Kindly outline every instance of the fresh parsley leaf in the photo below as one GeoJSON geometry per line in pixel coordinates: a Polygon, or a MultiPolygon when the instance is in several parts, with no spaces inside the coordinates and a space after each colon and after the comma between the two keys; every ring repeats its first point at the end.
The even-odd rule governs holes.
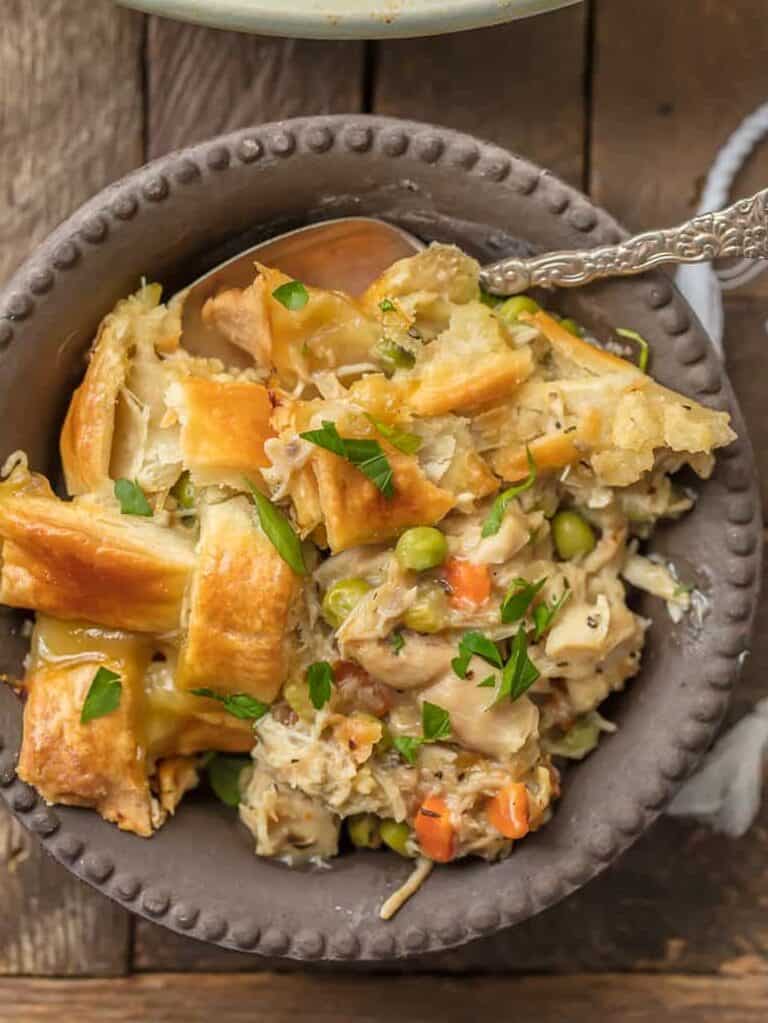
{"type": "Polygon", "coordinates": [[[241,720],[249,720],[258,721],[268,713],[270,709],[269,705],[245,693],[225,694],[218,693],[208,687],[189,690],[194,695],[215,700],[221,703],[226,711],[233,716],[241,720]]]}
{"type": "Polygon", "coordinates": [[[425,701],[422,705],[422,727],[424,742],[434,742],[449,737],[452,730],[449,712],[435,704],[425,701]]]}
{"type": "Polygon", "coordinates": [[[424,741],[421,737],[397,736],[392,739],[393,746],[403,757],[410,765],[415,765],[417,754],[424,741]]]}
{"type": "Polygon", "coordinates": [[[559,598],[550,606],[544,601],[536,607],[533,612],[534,630],[534,642],[538,642],[551,626],[554,619],[571,595],[570,585],[566,579],[565,589],[559,598]]]}
{"type": "Polygon", "coordinates": [[[322,429],[304,432],[301,437],[346,459],[370,479],[387,499],[394,497],[393,471],[378,441],[369,439],[342,438],[338,433],[335,423],[323,420],[322,429]]]}
{"type": "Polygon", "coordinates": [[[297,575],[305,575],[306,571],[300,539],[294,531],[288,518],[260,492],[250,480],[246,479],[246,483],[250,490],[254,500],[261,528],[281,557],[297,575]]]}
{"type": "Polygon", "coordinates": [[[316,710],[321,710],[331,698],[334,678],[333,670],[329,662],[321,661],[310,665],[307,670],[307,680],[311,702],[316,710]]]}
{"type": "Polygon", "coordinates": [[[422,445],[422,438],[418,435],[401,430],[376,418],[370,414],[366,413],[366,417],[380,434],[396,448],[407,455],[416,454],[422,445]]]}
{"type": "Polygon", "coordinates": [[[251,762],[250,758],[243,756],[235,756],[216,754],[207,762],[206,767],[209,783],[216,796],[225,804],[232,807],[237,807],[240,801],[240,792],[239,781],[241,773],[251,762]]]}
{"type": "Polygon", "coordinates": [[[395,311],[396,307],[390,298],[385,298],[379,302],[379,308],[381,312],[385,313],[395,311]]]}
{"type": "Polygon", "coordinates": [[[540,672],[529,658],[527,652],[527,638],[525,628],[521,625],[512,642],[509,658],[503,669],[501,684],[497,695],[496,703],[505,698],[514,701],[524,694],[540,676],[540,672]]]}
{"type": "Polygon", "coordinates": [[[502,623],[509,624],[524,618],[531,604],[547,580],[544,576],[543,578],[534,583],[530,583],[526,580],[521,578],[515,579],[502,602],[500,610],[502,623]]]}
{"type": "Polygon", "coordinates": [[[533,486],[537,477],[537,467],[529,448],[526,446],[526,451],[529,473],[524,481],[507,489],[497,496],[493,503],[491,510],[483,525],[481,533],[483,538],[494,535],[499,531],[506,509],[512,500],[533,486]]]}
{"type": "Polygon", "coordinates": [[[121,477],[114,482],[114,494],[120,504],[121,514],[148,517],[153,515],[152,509],[143,491],[138,483],[121,477]]]}
{"type": "Polygon", "coordinates": [[[285,283],[276,288],[272,293],[272,297],[285,307],[288,311],[299,311],[305,307],[309,300],[309,295],[307,289],[301,282],[293,280],[285,283]]]}
{"type": "Polygon", "coordinates": [[[638,367],[642,372],[646,372],[649,359],[649,344],[640,334],[633,330],[626,328],[616,328],[616,333],[623,338],[633,341],[639,348],[637,362],[638,367]]]}
{"type": "Polygon", "coordinates": [[[494,688],[496,684],[496,677],[493,675],[489,675],[478,684],[477,688],[494,688]]]}
{"type": "Polygon", "coordinates": [[[122,691],[122,684],[120,675],[103,667],[99,667],[95,674],[90,686],[81,710],[80,722],[85,725],[92,720],[105,716],[115,711],[120,706],[122,691]]]}
{"type": "Polygon", "coordinates": [[[408,763],[415,765],[419,749],[426,743],[436,742],[449,737],[452,731],[449,713],[444,709],[425,700],[422,706],[422,736],[418,737],[408,736],[397,736],[391,741],[394,747],[408,763]]]}
{"type": "Polygon", "coordinates": [[[390,641],[395,655],[399,655],[406,643],[404,636],[400,630],[396,630],[390,634],[390,641]]]}
{"type": "Polygon", "coordinates": [[[489,663],[499,668],[503,668],[503,660],[495,643],[479,631],[469,631],[464,634],[459,644],[459,656],[453,659],[451,663],[455,674],[460,678],[465,678],[468,666],[472,656],[477,655],[489,663]]]}

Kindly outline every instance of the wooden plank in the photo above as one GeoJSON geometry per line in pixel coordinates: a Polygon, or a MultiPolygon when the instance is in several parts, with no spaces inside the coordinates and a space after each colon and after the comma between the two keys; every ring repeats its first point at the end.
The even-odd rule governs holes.
{"type": "Polygon", "coordinates": [[[389,41],[379,44],[373,108],[379,113],[415,118],[471,132],[520,152],[577,185],[582,185],[584,140],[585,5],[578,5],[543,16],[483,30],[423,39],[389,41]]]}
{"type": "Polygon", "coordinates": [[[38,241],[83,201],[107,183],[142,162],[141,38],[142,16],[120,10],[101,0],[48,0],[44,3],[30,3],[25,0],[5,0],[2,10],[3,30],[0,34],[0,182],[0,281],[4,280],[38,241]]]}
{"type": "Polygon", "coordinates": [[[153,157],[186,144],[255,123],[299,115],[358,111],[362,108],[364,43],[266,38],[219,31],[154,17],[150,18],[147,50],[148,66],[148,156],[153,157]]]}
{"type": "Polygon", "coordinates": [[[0,983],[0,1023],[40,1023],[61,1019],[63,1005],[67,1016],[83,1023],[131,1023],[138,1019],[162,1023],[203,1023],[226,1014],[227,1023],[372,1023],[376,1020],[396,1019],[406,1023],[452,1023],[510,1015],[543,1023],[592,1018],[609,1023],[762,1023],[768,1010],[768,978],[764,976],[715,977],[634,975],[576,975],[558,978],[536,977],[509,979],[456,980],[442,977],[383,979],[266,975],[252,976],[170,975],[133,977],[117,981],[91,981],[13,980],[0,983]]]}
{"type": "Polygon", "coordinates": [[[0,975],[83,976],[114,976],[128,971],[130,917],[123,909],[75,878],[45,854],[34,837],[25,831],[3,806],[0,810],[0,898],[2,902],[2,916],[0,920],[0,975]]]}
{"type": "MultiPolygon", "coordinates": [[[[632,229],[668,226],[694,213],[706,174],[719,148],[744,117],[768,99],[764,56],[768,48],[768,26],[764,0],[744,0],[723,5],[722,0],[645,0],[640,13],[634,0],[596,0],[595,25],[596,66],[593,87],[591,190],[596,198],[632,229]]],[[[764,188],[768,173],[768,145],[762,144],[734,183],[733,198],[764,188]]],[[[752,293],[768,294],[768,276],[751,286],[752,293]]]]}
{"type": "MultiPolygon", "coordinates": [[[[0,207],[0,281],[4,280],[42,237],[91,194],[143,160],[141,79],[142,17],[94,0],[54,0],[41,4],[7,0],[3,5],[3,30],[0,34],[0,207]]],[[[129,916],[79,882],[50,860],[3,809],[0,813],[0,973],[77,974],[112,975],[126,970],[129,941],[129,916]]]]}

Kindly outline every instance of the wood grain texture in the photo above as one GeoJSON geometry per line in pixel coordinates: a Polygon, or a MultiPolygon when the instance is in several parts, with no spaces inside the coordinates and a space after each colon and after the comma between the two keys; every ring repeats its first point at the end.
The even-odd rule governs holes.
{"type": "Polygon", "coordinates": [[[553,170],[573,184],[581,186],[584,163],[584,128],[585,6],[577,5],[554,13],[488,29],[425,39],[389,41],[379,44],[373,108],[379,113],[430,121],[471,132],[511,148],[553,170]]]}
{"type": "Polygon", "coordinates": [[[142,113],[141,74],[142,16],[115,8],[108,0],[3,0],[0,42],[0,281],[4,280],[33,247],[57,224],[92,194],[142,161],[142,113]]]}
{"type": "MultiPolygon", "coordinates": [[[[739,0],[734,4],[715,0],[644,0],[641,15],[635,0],[595,0],[595,56],[590,184],[593,196],[633,229],[672,225],[694,214],[706,174],[718,150],[743,118],[768,99],[765,54],[768,50],[768,22],[764,0],[739,0]]],[[[733,185],[732,198],[753,193],[768,181],[768,144],[760,146],[733,185]]],[[[768,276],[750,287],[753,293],[768,294],[768,276]]]]}
{"type": "Polygon", "coordinates": [[[219,31],[154,17],[150,18],[147,47],[148,157],[153,157],[222,132],[261,122],[300,115],[359,111],[362,103],[364,43],[354,42],[331,42],[257,37],[219,31]]]}
{"type": "MultiPolygon", "coordinates": [[[[142,161],[141,51],[143,17],[118,9],[105,0],[3,0],[0,48],[0,281],[4,280],[42,237],[94,192],[142,161]]],[[[38,844],[2,808],[0,820],[0,974],[16,973],[109,975],[126,972],[129,943],[129,915],[75,879],[46,856],[38,844]]]]}
{"type": "Polygon", "coordinates": [[[713,977],[621,975],[466,980],[403,978],[317,978],[268,974],[257,976],[212,976],[203,974],[193,978],[183,975],[145,976],[116,981],[89,981],[13,980],[0,983],[0,1023],[43,1023],[69,1017],[81,1023],[127,1023],[142,1019],[156,1023],[199,1023],[224,1018],[230,1023],[369,1023],[397,1020],[401,1023],[463,1023],[471,1019],[493,1019],[510,1015],[543,1023],[564,1023],[587,1018],[612,1023],[763,1023],[768,997],[767,976],[713,977]]]}
{"type": "Polygon", "coordinates": [[[3,905],[0,920],[0,975],[32,974],[46,976],[112,976],[126,973],[128,969],[130,918],[123,909],[75,878],[45,854],[35,838],[25,831],[3,806],[0,810],[0,899],[3,905]]]}

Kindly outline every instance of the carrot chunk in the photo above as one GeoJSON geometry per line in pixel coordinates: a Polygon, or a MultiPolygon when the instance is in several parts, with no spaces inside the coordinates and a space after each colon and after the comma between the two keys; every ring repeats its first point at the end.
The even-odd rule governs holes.
{"type": "Polygon", "coordinates": [[[451,558],[445,563],[444,576],[451,589],[450,603],[456,608],[476,607],[481,605],[490,598],[491,588],[491,580],[489,568],[484,564],[476,564],[467,560],[456,558],[451,558]]]}
{"type": "Polygon", "coordinates": [[[429,796],[424,801],[416,814],[414,829],[423,855],[436,862],[448,862],[453,859],[455,834],[449,811],[444,800],[436,796],[429,796]]]}
{"type": "Polygon", "coordinates": [[[490,824],[504,836],[511,839],[522,839],[529,831],[529,803],[527,789],[523,783],[509,783],[487,802],[487,813],[490,824]]]}

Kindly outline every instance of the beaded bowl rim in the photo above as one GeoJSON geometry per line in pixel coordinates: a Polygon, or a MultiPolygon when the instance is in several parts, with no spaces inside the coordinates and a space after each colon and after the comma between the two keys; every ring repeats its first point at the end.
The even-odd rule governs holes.
{"type": "MultiPolygon", "coordinates": [[[[633,804],[613,808],[582,845],[563,852],[558,872],[550,869],[532,877],[528,889],[511,897],[471,904],[457,897],[455,906],[418,925],[370,922],[367,934],[351,926],[315,922],[291,932],[268,914],[243,921],[227,920],[203,898],[192,904],[170,889],[146,883],[138,874],[133,855],[118,863],[83,836],[83,820],[67,808],[45,806],[33,789],[15,776],[17,749],[0,712],[0,792],[15,815],[68,870],[129,909],[182,934],[238,950],[302,960],[384,960],[443,950],[518,922],[561,900],[603,870],[648,827],[708,746],[723,715],[749,641],[761,562],[762,536],[752,453],[723,369],[691,311],[665,278],[657,274],[643,278],[655,282],[645,291],[647,308],[657,317],[658,330],[674,342],[674,351],[691,389],[713,406],[733,409],[741,437],[721,453],[728,512],[724,540],[728,551],[727,596],[709,664],[688,700],[686,719],[669,748],[660,750],[658,771],[636,787],[633,804]]],[[[141,167],[90,199],[35,249],[0,294],[0,375],[5,351],[34,332],[36,305],[49,301],[66,282],[69,270],[101,255],[120,222],[151,217],[154,209],[189,182],[211,179],[234,168],[244,169],[268,156],[277,164],[309,153],[316,158],[339,147],[346,154],[396,161],[407,153],[428,168],[447,162],[452,173],[469,175],[489,189],[510,189],[527,201],[545,205],[548,215],[565,217],[570,228],[583,234],[585,246],[618,239],[624,233],[614,220],[575,189],[525,159],[469,135],[422,123],[368,115],[335,115],[291,119],[237,131],[170,154],[141,167]]]]}

